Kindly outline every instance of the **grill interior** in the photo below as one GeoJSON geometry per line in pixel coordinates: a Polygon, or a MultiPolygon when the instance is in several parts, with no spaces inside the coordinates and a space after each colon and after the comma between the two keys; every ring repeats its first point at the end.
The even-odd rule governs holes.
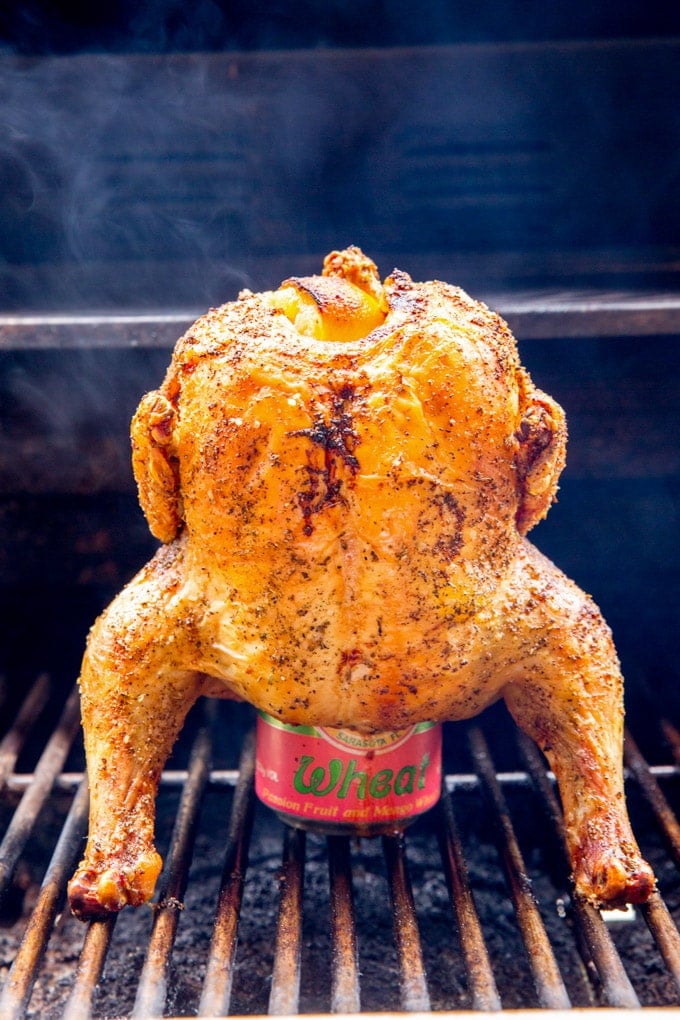
{"type": "Polygon", "coordinates": [[[678,636],[680,487],[680,362],[678,37],[592,37],[560,22],[560,35],[513,32],[497,44],[444,31],[434,3],[424,5],[419,47],[403,36],[401,4],[395,2],[379,49],[349,36],[344,50],[322,39],[264,51],[208,52],[86,52],[22,48],[0,54],[0,96],[6,130],[0,140],[0,291],[0,741],[0,1017],[97,1017],[495,1011],[675,1007],[680,1005],[680,897],[678,636]],[[612,628],[628,685],[627,788],[633,828],[658,877],[658,892],[644,909],[602,915],[572,898],[553,780],[498,705],[470,725],[446,725],[442,804],[399,837],[351,840],[289,830],[252,797],[252,717],[248,707],[208,702],[194,710],[162,778],[157,839],[166,863],[155,905],[84,927],[64,909],[65,886],[85,839],[87,799],[74,679],[91,620],[154,550],[132,486],[127,425],[141,394],[159,383],[176,337],[208,305],[318,269],[327,249],[359,243],[386,275],[396,264],[417,279],[437,277],[461,284],[507,317],[535,382],[565,406],[570,426],[569,456],[557,506],[535,532],[536,544],[596,598],[612,628]]]}
{"type": "Polygon", "coordinates": [[[573,444],[559,504],[542,527],[539,545],[597,593],[614,630],[629,682],[628,794],[635,831],[659,878],[659,895],[635,914],[604,917],[571,898],[553,782],[499,707],[472,726],[450,725],[445,732],[446,795],[441,807],[409,829],[404,839],[349,840],[288,832],[273,814],[253,802],[248,707],[210,703],[193,714],[164,776],[159,802],[159,844],[167,861],[157,905],[85,928],[64,910],[64,889],[84,839],[86,802],[74,680],[87,626],[95,613],[151,550],[129,481],[126,432],[129,413],[118,395],[137,401],[144,372],[157,379],[167,359],[170,332],[181,333],[180,317],[7,317],[3,324],[4,383],[12,428],[5,431],[3,610],[5,620],[0,803],[0,960],[4,979],[0,1015],[54,1017],[192,1016],[233,1014],[494,1010],[674,1006],[680,1000],[678,778],[679,747],[673,592],[677,590],[677,441],[673,424],[680,382],[676,330],[679,304],[670,295],[642,306],[635,298],[584,302],[575,295],[557,302],[508,298],[504,310],[520,338],[526,364],[570,411],[573,444]],[[54,430],[48,411],[56,397],[63,400],[70,427],[54,430]],[[91,381],[107,377],[110,397],[91,381]]]}
{"type": "Polygon", "coordinates": [[[445,726],[445,790],[440,806],[398,837],[357,840],[289,830],[253,797],[252,717],[247,706],[207,702],[194,710],[162,779],[157,838],[166,863],[154,907],[124,911],[114,923],[80,924],[64,908],[65,887],[86,836],[87,796],[74,680],[88,621],[151,549],[128,479],[125,394],[133,404],[148,372],[150,385],[165,365],[171,338],[183,330],[182,316],[7,316],[2,324],[5,390],[13,429],[5,431],[5,668],[0,755],[0,964],[3,970],[1,1017],[98,1017],[427,1012],[667,1007],[680,1005],[680,833],[677,820],[680,767],[673,594],[678,576],[675,548],[678,464],[674,420],[680,381],[677,341],[679,302],[670,294],[643,303],[631,294],[587,300],[574,293],[555,298],[507,296],[502,310],[521,339],[524,361],[570,411],[573,446],[558,505],[542,527],[539,545],[597,592],[616,635],[628,680],[627,790],[634,830],[659,879],[658,892],[644,909],[603,915],[572,898],[554,784],[542,760],[498,705],[472,723],[445,726]],[[67,392],[68,429],[36,428],[40,409],[67,392]],[[105,375],[116,409],[100,398],[105,375]],[[86,442],[72,426],[79,417],[86,442]]]}
{"type": "Polygon", "coordinates": [[[539,546],[597,594],[615,633],[628,681],[628,794],[634,830],[659,879],[658,893],[646,908],[604,916],[572,899],[562,844],[560,812],[550,775],[499,706],[473,724],[445,727],[445,795],[440,806],[398,838],[354,840],[288,831],[273,814],[252,800],[252,720],[248,707],[209,702],[193,713],[164,775],[159,801],[159,844],[167,862],[155,906],[85,927],[64,910],[65,885],[84,844],[87,801],[74,681],[87,627],[93,616],[152,549],[128,476],[127,421],[139,394],[161,375],[172,338],[183,330],[183,314],[6,316],[2,322],[5,408],[4,487],[2,743],[0,747],[0,963],[3,973],[1,1017],[96,1017],[425,1012],[676,1006],[680,1003],[680,835],[677,822],[679,754],[675,618],[678,449],[674,424],[680,385],[677,338],[680,301],[670,293],[642,301],[633,294],[587,299],[575,293],[553,298],[507,295],[501,308],[516,332],[533,376],[568,407],[572,445],[558,505],[540,529],[539,546]],[[54,428],[53,405],[67,420],[54,428]]]}

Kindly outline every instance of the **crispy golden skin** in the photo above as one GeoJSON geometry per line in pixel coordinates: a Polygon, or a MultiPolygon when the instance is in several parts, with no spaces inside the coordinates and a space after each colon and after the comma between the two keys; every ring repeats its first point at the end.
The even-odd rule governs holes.
{"type": "Polygon", "coordinates": [[[276,292],[249,294],[200,318],[178,343],[162,387],[143,398],[132,424],[134,472],[150,529],[165,545],[95,623],[81,671],[82,710],[92,795],[90,831],[85,857],[70,885],[71,907],[81,917],[101,916],[150,897],[161,865],[153,844],[154,801],[160,772],[189,708],[201,694],[241,698],[290,723],[309,723],[376,731],[404,727],[418,720],[467,719],[501,696],[520,725],[544,750],[558,778],[577,890],[593,902],[613,905],[644,900],[653,888],[652,872],[641,858],[627,819],[622,786],[622,680],[609,631],[595,604],[523,537],[553,502],[567,444],[562,408],[531,384],[505,322],[460,290],[440,282],[417,284],[397,270],[381,284],[375,266],[356,247],[327,256],[323,276],[288,280],[276,292]]]}

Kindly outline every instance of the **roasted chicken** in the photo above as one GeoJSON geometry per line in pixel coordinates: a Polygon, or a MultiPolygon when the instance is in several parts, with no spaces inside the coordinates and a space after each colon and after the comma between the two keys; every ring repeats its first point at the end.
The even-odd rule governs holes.
{"type": "Polygon", "coordinates": [[[84,858],[69,886],[71,907],[82,918],[100,917],[150,899],[162,862],[154,847],[154,804],[159,776],[188,711],[200,695],[239,698],[289,723],[347,727],[366,732],[400,729],[420,720],[458,720],[471,717],[502,696],[518,725],[540,745],[558,779],[576,891],[593,903],[615,905],[646,900],[655,881],[632,835],[624,801],[622,773],[622,679],[610,632],[594,602],[523,537],[553,503],[567,443],[564,414],[556,402],[536,388],[520,363],[514,338],[500,317],[459,289],[441,282],[416,283],[398,270],[381,283],[375,265],[355,247],[328,255],[321,276],[288,279],[275,292],[241,294],[238,300],[205,314],[179,339],[163,385],[143,398],[132,423],[133,466],[143,510],[162,547],[97,621],[90,634],[80,680],[91,802],[90,831],[84,858]]]}

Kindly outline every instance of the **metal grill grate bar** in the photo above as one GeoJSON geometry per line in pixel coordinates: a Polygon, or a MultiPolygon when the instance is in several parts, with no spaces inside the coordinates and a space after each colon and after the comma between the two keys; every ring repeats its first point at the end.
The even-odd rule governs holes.
{"type": "Polygon", "coordinates": [[[87,1020],[92,1014],[93,997],[103,971],[116,920],[115,916],[104,921],[92,921],[88,927],[75,978],[75,982],[65,1008],[62,1020],[87,1020]]]}
{"type": "Polygon", "coordinates": [[[678,988],[680,989],[680,935],[659,892],[655,891],[648,902],[640,908],[652,935],[671,974],[678,988]]]}
{"type": "Polygon", "coordinates": [[[12,726],[0,743],[0,790],[3,789],[16,764],[18,757],[33,724],[45,705],[49,692],[49,677],[45,674],[41,674],[27,695],[12,726]]]}
{"type": "Polygon", "coordinates": [[[11,880],[17,862],[62,768],[80,726],[79,698],[77,688],[71,694],[67,701],[56,729],[49,740],[38,762],[30,785],[24,793],[0,846],[0,899],[5,892],[11,880]]]}
{"type": "Polygon", "coordinates": [[[285,834],[276,946],[268,1011],[272,1015],[290,1015],[298,1012],[301,966],[302,920],[302,903],[304,878],[305,832],[287,827],[285,834]]]}
{"type": "Polygon", "coordinates": [[[252,825],[254,804],[255,740],[253,731],[246,736],[241,754],[238,782],[235,790],[227,839],[227,845],[211,942],[198,1012],[198,1016],[222,1016],[229,1012],[239,921],[244,884],[248,865],[248,851],[252,825]]]}
{"type": "Polygon", "coordinates": [[[478,916],[468,881],[467,868],[455,823],[455,819],[451,799],[444,790],[438,810],[440,814],[439,838],[444,872],[458,926],[459,938],[465,962],[466,975],[473,1008],[477,1010],[494,1011],[502,1007],[478,916]]]}
{"type": "Polygon", "coordinates": [[[531,881],[524,864],[507,806],[496,777],[495,770],[486,741],[480,729],[475,726],[469,731],[469,742],[475,766],[483,782],[488,799],[493,807],[500,852],[511,896],[524,942],[540,1005],[544,1008],[567,1009],[571,1006],[551,945],[531,889],[531,881]]]}
{"type": "Polygon", "coordinates": [[[331,836],[327,838],[331,907],[332,959],[331,986],[331,1012],[346,1014],[360,1012],[360,988],[356,929],[349,844],[348,838],[331,836]]]}
{"type": "Polygon", "coordinates": [[[680,826],[662,792],[657,782],[640,752],[630,732],[626,729],[624,747],[624,756],[625,762],[643,793],[657,820],[667,840],[676,863],[680,868],[680,826]]]}
{"type": "Polygon", "coordinates": [[[670,747],[675,761],[680,765],[680,731],[668,720],[663,717],[660,721],[660,727],[666,741],[670,747]]]}
{"type": "Polygon", "coordinates": [[[66,885],[81,851],[82,841],[87,828],[89,798],[88,781],[84,779],[73,801],[42,884],[39,896],[0,998],[0,1016],[20,1020],[24,1015],[51,932],[57,914],[65,895],[66,885]]]}
{"type": "Polygon", "coordinates": [[[202,729],[195,740],[186,782],[176,818],[151,936],[132,1015],[136,1019],[162,1015],[167,995],[167,975],[185,889],[202,798],[210,773],[211,740],[207,729],[202,729]]]}
{"type": "MultiPolygon", "coordinates": [[[[677,867],[680,867],[680,826],[658,783],[653,771],[641,753],[630,732],[625,730],[624,755],[626,764],[652,811],[672,853],[677,867]]],[[[657,890],[648,902],[640,908],[662,956],[678,988],[680,989],[680,934],[657,890]]],[[[680,751],[680,740],[674,727],[666,719],[660,719],[661,730],[669,739],[674,754],[680,751]]]]}
{"type": "Polygon", "coordinates": [[[418,926],[402,836],[384,836],[383,847],[387,867],[393,918],[394,935],[400,971],[400,993],[402,1010],[410,1012],[430,1011],[430,1000],[422,955],[418,926]]]}

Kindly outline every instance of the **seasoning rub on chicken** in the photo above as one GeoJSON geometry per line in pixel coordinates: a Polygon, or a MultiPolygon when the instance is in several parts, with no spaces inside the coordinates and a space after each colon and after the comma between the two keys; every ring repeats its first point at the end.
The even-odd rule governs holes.
{"type": "Polygon", "coordinates": [[[162,548],[95,622],[79,678],[92,805],[87,851],[69,887],[71,907],[82,918],[100,917],[150,898],[162,863],[153,843],[154,803],[160,773],[189,709],[201,694],[243,699],[288,723],[346,727],[365,732],[400,729],[420,720],[468,719],[502,697],[519,725],[543,749],[558,779],[576,890],[595,905],[645,901],[655,881],[632,835],[624,802],[622,776],[622,678],[609,630],[595,604],[523,537],[552,504],[565,455],[566,429],[562,409],[534,386],[519,361],[515,341],[502,319],[459,289],[441,282],[416,283],[398,270],[381,283],[375,266],[358,248],[329,254],[321,276],[287,279],[276,292],[248,293],[200,318],[178,342],[162,387],[144,397],[132,422],[133,465],[144,513],[162,548]]]}

